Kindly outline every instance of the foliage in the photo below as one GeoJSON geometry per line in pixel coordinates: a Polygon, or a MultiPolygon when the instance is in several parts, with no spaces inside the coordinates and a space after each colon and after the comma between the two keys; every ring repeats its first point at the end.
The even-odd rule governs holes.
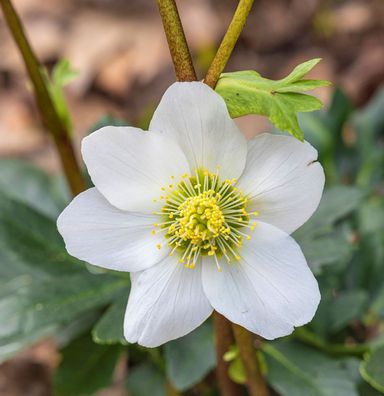
{"type": "Polygon", "coordinates": [[[74,79],[78,76],[78,72],[72,68],[68,59],[62,59],[54,66],[51,78],[48,77],[48,73],[44,70],[44,75],[46,80],[46,84],[50,95],[56,110],[61,120],[66,127],[67,130],[72,132],[73,127],[71,118],[66,99],[64,93],[64,87],[70,83],[74,79]]]}
{"type": "Polygon", "coordinates": [[[329,82],[320,80],[306,80],[302,78],[321,60],[319,59],[313,59],[297,66],[287,77],[279,80],[271,80],[264,78],[255,71],[242,71],[222,74],[216,87],[216,91],[223,97],[226,103],[230,114],[232,118],[243,116],[249,114],[257,114],[267,116],[270,120],[278,129],[288,132],[299,140],[304,140],[304,134],[299,125],[297,117],[297,112],[311,112],[315,110],[319,110],[322,106],[321,101],[315,97],[303,94],[303,92],[331,84],[329,82]]]}

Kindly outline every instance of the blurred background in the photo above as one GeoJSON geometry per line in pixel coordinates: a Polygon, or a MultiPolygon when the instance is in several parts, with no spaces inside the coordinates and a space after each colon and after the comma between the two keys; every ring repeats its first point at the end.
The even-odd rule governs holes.
{"type": "MultiPolygon", "coordinates": [[[[309,59],[320,57],[324,59],[311,73],[309,77],[332,81],[336,88],[321,88],[314,93],[324,101],[327,110],[323,115],[306,117],[301,120],[306,137],[320,150],[330,185],[337,182],[360,184],[365,188],[372,188],[381,198],[383,193],[382,157],[373,148],[382,150],[384,102],[381,87],[384,81],[384,0],[256,0],[246,27],[227,67],[228,71],[255,69],[265,77],[276,79],[284,77],[296,65],[309,59]],[[354,145],[359,138],[361,124],[375,128],[369,142],[365,140],[364,152],[354,151],[354,145]],[[370,155],[380,156],[379,160],[370,164],[363,173],[359,172],[370,155]],[[362,124],[366,115],[370,117],[367,124],[362,124]],[[357,156],[361,162],[354,162],[350,159],[357,156]]],[[[164,91],[175,79],[169,53],[155,1],[142,0],[13,0],[32,44],[40,60],[50,69],[62,58],[67,58],[80,75],[65,88],[74,124],[76,143],[102,120],[108,117],[144,127],[164,91]]],[[[41,127],[22,61],[0,13],[0,158],[22,158],[53,174],[60,173],[60,165],[54,148],[48,136],[41,127]]],[[[179,10],[198,73],[202,79],[238,3],[232,0],[178,0],[179,10]]],[[[28,349],[0,366],[0,396],[50,396],[51,373],[58,364],[59,357],[54,341],[45,340],[28,349]]],[[[272,129],[266,118],[249,116],[238,121],[248,136],[272,129]]],[[[115,386],[98,394],[105,396],[124,395],[121,385],[121,374],[117,369],[115,386]]],[[[351,244],[361,237],[352,231],[348,237],[351,244]]],[[[384,258],[382,253],[376,260],[384,258]]]]}

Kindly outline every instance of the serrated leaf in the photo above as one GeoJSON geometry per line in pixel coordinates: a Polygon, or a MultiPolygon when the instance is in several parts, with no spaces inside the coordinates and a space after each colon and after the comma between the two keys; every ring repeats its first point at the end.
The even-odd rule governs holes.
{"type": "Polygon", "coordinates": [[[288,132],[301,141],[305,139],[298,122],[297,115],[298,112],[306,112],[318,110],[322,107],[322,103],[317,98],[301,93],[305,91],[324,86],[330,85],[329,82],[321,80],[303,80],[302,77],[308,73],[321,59],[314,59],[297,66],[286,78],[279,80],[271,80],[261,77],[256,71],[244,71],[222,74],[215,89],[224,99],[226,103],[230,114],[233,118],[250,114],[257,114],[267,116],[270,120],[278,129],[288,132]]]}
{"type": "Polygon", "coordinates": [[[195,330],[182,338],[170,342],[165,345],[165,355],[167,376],[178,391],[183,391],[189,388],[193,385],[201,380],[215,365],[216,360],[215,356],[212,327],[210,322],[207,322],[195,330]]]}
{"type": "Polygon", "coordinates": [[[360,372],[362,376],[372,387],[380,392],[384,393],[384,345],[372,351],[372,353],[366,356],[360,367],[360,372]]]}
{"type": "Polygon", "coordinates": [[[62,359],[60,365],[56,371],[53,382],[54,394],[58,396],[65,396],[74,395],[79,396],[88,395],[92,395],[98,390],[106,387],[112,383],[114,370],[122,350],[120,346],[102,346],[94,343],[89,334],[79,338],[62,350],[62,359]]]}
{"type": "Polygon", "coordinates": [[[278,81],[283,85],[299,81],[300,80],[321,61],[321,58],[315,58],[311,60],[309,60],[295,67],[291,73],[286,77],[278,81]]]}

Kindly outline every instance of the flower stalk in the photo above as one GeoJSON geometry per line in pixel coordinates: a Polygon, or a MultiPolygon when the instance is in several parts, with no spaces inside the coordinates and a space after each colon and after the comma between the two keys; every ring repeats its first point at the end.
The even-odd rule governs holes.
{"type": "Polygon", "coordinates": [[[172,59],[176,75],[177,81],[196,81],[197,79],[192,60],[182,25],[175,0],[157,0],[158,7],[160,12],[172,59]]]}
{"type": "Polygon", "coordinates": [[[254,0],[240,0],[232,20],[226,33],[214,58],[205,78],[204,82],[214,89],[220,76],[224,69],[231,55],[237,41],[245,25],[248,16],[251,10],[254,0]]]}
{"type": "Polygon", "coordinates": [[[216,355],[217,362],[216,373],[221,396],[236,396],[241,394],[241,387],[232,381],[228,375],[229,365],[230,363],[225,361],[223,358],[224,355],[235,342],[230,321],[214,310],[213,316],[215,337],[216,355]]]}
{"type": "Polygon", "coordinates": [[[244,328],[236,324],[232,325],[236,343],[239,349],[240,356],[245,369],[248,389],[250,396],[268,396],[269,394],[267,386],[259,366],[257,359],[255,355],[254,338],[253,334],[244,328]]]}
{"type": "Polygon", "coordinates": [[[81,172],[79,164],[76,158],[70,137],[69,132],[57,112],[44,80],[43,69],[31,47],[27,38],[20,20],[10,0],[0,0],[0,4],[2,9],[8,26],[23,59],[34,89],[35,96],[38,108],[43,124],[52,136],[59,154],[60,160],[72,193],[76,195],[85,189],[85,184],[81,172]]]}

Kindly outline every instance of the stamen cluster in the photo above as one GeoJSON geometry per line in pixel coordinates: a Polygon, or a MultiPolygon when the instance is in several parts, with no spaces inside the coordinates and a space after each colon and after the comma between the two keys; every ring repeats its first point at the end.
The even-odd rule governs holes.
{"type": "MultiPolygon", "coordinates": [[[[219,173],[211,173],[205,169],[198,169],[193,176],[184,173],[180,182],[175,185],[171,184],[161,189],[165,194],[159,197],[166,202],[161,211],[156,213],[161,216],[163,222],[154,225],[159,228],[151,233],[164,232],[172,255],[176,250],[180,255],[180,262],[189,268],[194,268],[200,256],[208,255],[215,258],[218,269],[220,269],[218,258],[224,256],[229,263],[232,259],[240,260],[239,250],[242,246],[244,238],[251,239],[250,235],[244,232],[244,228],[253,231],[257,223],[250,223],[250,215],[246,210],[248,199],[236,186],[237,179],[219,181],[219,173]]],[[[257,216],[256,212],[251,214],[257,216]]]]}

